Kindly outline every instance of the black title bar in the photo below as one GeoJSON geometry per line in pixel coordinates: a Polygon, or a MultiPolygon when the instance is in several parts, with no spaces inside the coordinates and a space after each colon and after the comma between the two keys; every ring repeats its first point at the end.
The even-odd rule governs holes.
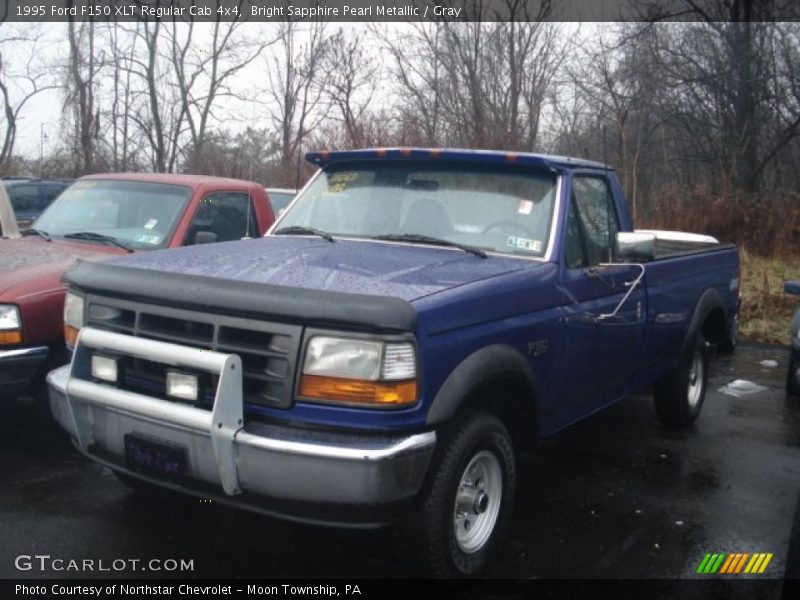
{"type": "Polygon", "coordinates": [[[793,21],[800,20],[800,3],[790,0],[761,0],[752,4],[752,10],[739,10],[745,3],[720,3],[715,0],[641,0],[633,3],[627,0],[326,0],[0,0],[0,21],[19,22],[42,21],[58,22],[75,21],[123,22],[142,21],[193,21],[197,22],[238,21],[265,23],[284,21],[383,22],[567,21],[639,21],[654,20],[677,21],[793,21]]]}

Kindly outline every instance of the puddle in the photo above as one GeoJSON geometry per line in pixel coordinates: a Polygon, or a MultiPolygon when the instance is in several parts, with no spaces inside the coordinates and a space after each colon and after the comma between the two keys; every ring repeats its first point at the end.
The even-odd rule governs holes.
{"type": "Polygon", "coordinates": [[[750,381],[739,379],[737,379],[724,386],[720,387],[718,391],[724,394],[735,397],[742,397],[756,394],[767,390],[768,388],[750,381]]]}

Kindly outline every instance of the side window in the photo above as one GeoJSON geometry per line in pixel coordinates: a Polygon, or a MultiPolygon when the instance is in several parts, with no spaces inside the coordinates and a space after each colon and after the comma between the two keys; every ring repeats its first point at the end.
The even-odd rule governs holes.
{"type": "Polygon", "coordinates": [[[191,222],[185,245],[191,245],[197,243],[197,232],[205,232],[213,234],[212,239],[217,242],[238,240],[244,237],[256,237],[258,233],[256,219],[251,203],[247,194],[231,192],[210,193],[202,199],[191,222]]]}
{"type": "Polygon", "coordinates": [[[583,235],[581,231],[581,225],[578,220],[576,209],[576,203],[573,195],[570,207],[568,218],[566,240],[566,262],[568,268],[579,268],[587,266],[586,252],[584,245],[583,235]]]}
{"type": "MultiPolygon", "coordinates": [[[[573,182],[572,207],[569,221],[575,220],[575,235],[579,236],[582,243],[583,257],[582,263],[576,266],[590,266],[613,260],[613,252],[615,236],[619,229],[618,221],[611,192],[606,181],[597,177],[574,177],[573,182]]],[[[578,259],[574,256],[570,257],[570,240],[572,225],[569,225],[567,237],[567,263],[571,266],[570,258],[578,259]]]]}
{"type": "Polygon", "coordinates": [[[49,205],[66,188],[66,186],[54,185],[47,185],[44,187],[45,197],[45,206],[49,205]]]}
{"type": "Polygon", "coordinates": [[[34,185],[20,185],[9,188],[9,197],[15,213],[35,211],[39,211],[39,194],[38,187],[34,185]]]}

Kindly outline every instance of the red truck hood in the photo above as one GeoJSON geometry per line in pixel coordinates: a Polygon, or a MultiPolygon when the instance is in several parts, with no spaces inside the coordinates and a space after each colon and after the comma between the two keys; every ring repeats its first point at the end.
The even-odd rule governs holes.
{"type": "Polygon", "coordinates": [[[120,248],[92,243],[71,242],[54,239],[50,243],[39,237],[27,237],[23,238],[0,240],[0,300],[15,302],[26,297],[49,292],[62,287],[60,281],[62,275],[78,257],[83,260],[99,260],[124,253],[120,248]]]}

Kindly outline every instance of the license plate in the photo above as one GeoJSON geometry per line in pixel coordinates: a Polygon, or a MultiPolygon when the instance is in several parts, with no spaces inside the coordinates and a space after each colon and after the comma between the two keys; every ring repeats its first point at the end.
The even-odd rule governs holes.
{"type": "Polygon", "coordinates": [[[186,457],[184,448],[159,442],[132,434],[126,434],[124,438],[127,465],[134,470],[152,474],[156,474],[173,478],[177,478],[184,474],[186,465],[186,457]]]}

